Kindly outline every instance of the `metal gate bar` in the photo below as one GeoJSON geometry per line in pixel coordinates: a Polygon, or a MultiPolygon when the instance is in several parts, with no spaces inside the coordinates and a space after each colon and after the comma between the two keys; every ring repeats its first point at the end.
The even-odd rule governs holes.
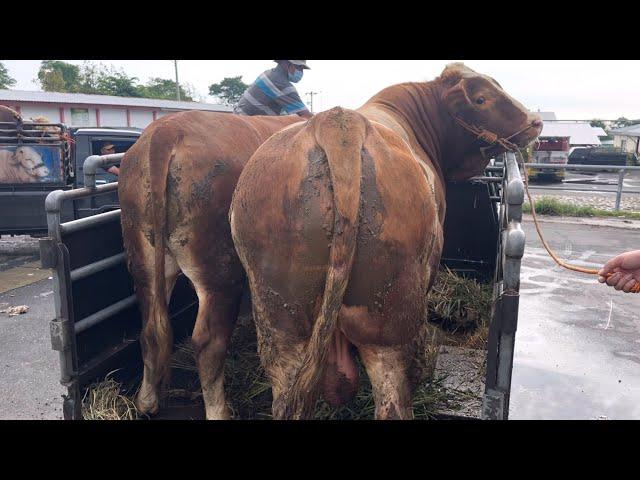
{"type": "Polygon", "coordinates": [[[518,316],[521,258],[524,254],[525,242],[525,234],[521,227],[522,217],[522,207],[524,200],[524,186],[515,155],[511,152],[502,155],[505,171],[502,192],[502,201],[500,212],[501,243],[495,281],[495,304],[490,326],[487,353],[485,392],[483,399],[482,419],[507,419],[508,415],[514,350],[518,316]]]}

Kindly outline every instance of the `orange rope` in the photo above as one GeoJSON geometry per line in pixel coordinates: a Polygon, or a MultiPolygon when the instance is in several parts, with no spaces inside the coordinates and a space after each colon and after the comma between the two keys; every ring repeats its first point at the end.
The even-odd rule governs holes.
{"type": "MultiPolygon", "coordinates": [[[[535,226],[538,236],[546,250],[555,262],[560,266],[570,270],[593,275],[597,275],[599,270],[600,269],[591,269],[578,266],[572,265],[558,258],[543,237],[537,218],[535,210],[535,205],[529,191],[528,184],[528,176],[526,164],[522,161],[525,182],[524,183],[527,196],[531,207],[531,211],[535,226]]],[[[630,291],[634,293],[640,293],[640,282],[637,281],[630,291]]],[[[610,273],[605,277],[608,278],[614,274],[610,273]]]]}
{"type": "MultiPolygon", "coordinates": [[[[506,150],[511,151],[520,158],[523,168],[525,183],[525,190],[531,206],[531,211],[538,236],[546,250],[555,262],[560,266],[570,270],[582,273],[594,275],[598,274],[599,269],[591,269],[572,265],[558,258],[543,237],[537,218],[535,210],[535,205],[529,191],[528,184],[528,177],[527,168],[521,155],[518,147],[514,143],[510,141],[516,135],[532,128],[533,124],[529,125],[506,138],[501,138],[495,133],[483,128],[468,123],[458,116],[453,115],[454,120],[464,128],[491,146],[498,144],[506,150]]],[[[630,291],[634,293],[640,293],[640,280],[636,282],[630,291]]],[[[484,152],[488,147],[480,149],[484,156],[484,152]]],[[[611,273],[606,276],[607,280],[612,274],[611,273]]]]}

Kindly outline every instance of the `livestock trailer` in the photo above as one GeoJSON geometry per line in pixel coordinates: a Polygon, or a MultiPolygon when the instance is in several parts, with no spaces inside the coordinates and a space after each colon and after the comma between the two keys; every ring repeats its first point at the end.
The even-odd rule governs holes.
{"type": "MultiPolygon", "coordinates": [[[[127,269],[123,247],[119,209],[69,221],[64,217],[65,205],[70,202],[112,194],[117,188],[117,182],[98,185],[95,178],[97,169],[118,161],[123,155],[91,156],[84,164],[84,188],[51,192],[46,199],[48,236],[40,240],[42,267],[53,269],[55,308],[56,317],[49,323],[52,348],[59,352],[61,383],[68,390],[63,400],[64,419],[82,419],[82,398],[89,386],[114,370],[121,381],[141,378],[142,364],[139,342],[141,322],[132,279],[127,269]]],[[[455,271],[487,280],[493,284],[493,305],[489,329],[481,412],[478,416],[484,419],[508,419],[511,377],[518,312],[521,258],[524,252],[525,236],[521,227],[524,187],[515,155],[507,153],[491,161],[483,176],[465,182],[447,183],[447,216],[445,222],[445,241],[442,263],[455,271]]],[[[168,308],[174,332],[174,345],[192,332],[198,305],[197,298],[188,280],[180,276],[168,308]]]]}
{"type": "MultiPolygon", "coordinates": [[[[54,190],[68,190],[84,187],[83,162],[88,156],[99,153],[102,146],[108,143],[114,145],[115,152],[122,153],[135,143],[143,130],[127,127],[117,128],[70,128],[61,123],[34,123],[24,122],[19,116],[15,122],[0,122],[0,155],[11,154],[26,146],[37,161],[41,175],[30,175],[19,177],[7,175],[6,169],[0,168],[0,211],[4,212],[0,219],[0,235],[21,235],[42,236],[47,233],[47,219],[44,206],[46,196],[54,190]]],[[[118,208],[117,191],[110,194],[97,197],[82,197],[75,201],[66,202],[60,218],[67,221],[118,208]]],[[[116,182],[116,176],[103,170],[98,173],[98,183],[116,182]]]]}

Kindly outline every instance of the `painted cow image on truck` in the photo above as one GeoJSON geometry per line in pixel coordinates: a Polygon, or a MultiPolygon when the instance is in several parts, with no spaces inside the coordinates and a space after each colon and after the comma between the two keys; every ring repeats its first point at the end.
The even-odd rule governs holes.
{"type": "Polygon", "coordinates": [[[56,146],[24,145],[17,146],[0,146],[0,183],[6,184],[37,183],[46,183],[59,182],[62,176],[62,166],[60,148],[56,146]]]}

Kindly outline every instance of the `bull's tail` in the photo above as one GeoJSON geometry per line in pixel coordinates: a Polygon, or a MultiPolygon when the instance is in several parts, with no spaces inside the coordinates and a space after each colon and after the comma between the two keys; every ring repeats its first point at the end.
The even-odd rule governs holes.
{"type": "Polygon", "coordinates": [[[289,419],[308,418],[312,413],[315,405],[309,400],[315,398],[315,393],[324,370],[329,344],[335,333],[338,315],[349,279],[355,253],[359,218],[361,173],[362,161],[361,154],[367,130],[367,120],[356,112],[337,107],[329,111],[317,114],[310,122],[309,127],[313,128],[316,140],[325,153],[327,158],[332,186],[334,209],[334,222],[329,261],[321,309],[304,352],[302,362],[294,377],[285,402],[284,417],[289,419]]]}
{"type": "Polygon", "coordinates": [[[173,129],[169,129],[160,124],[157,129],[153,132],[150,140],[149,157],[149,172],[151,195],[151,207],[153,218],[154,262],[154,274],[152,288],[156,313],[162,315],[168,315],[166,298],[165,271],[165,258],[167,231],[167,205],[166,192],[169,167],[175,156],[176,147],[182,136],[173,129]]]}

